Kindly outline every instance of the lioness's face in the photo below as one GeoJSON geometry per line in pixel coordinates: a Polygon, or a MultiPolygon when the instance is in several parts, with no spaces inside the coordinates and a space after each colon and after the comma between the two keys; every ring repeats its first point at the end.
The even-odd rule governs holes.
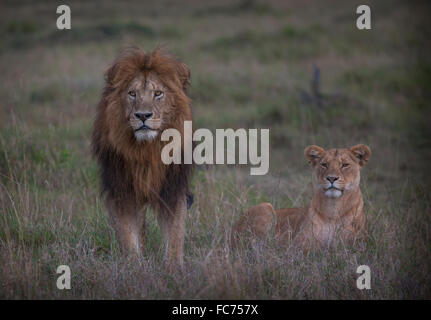
{"type": "Polygon", "coordinates": [[[130,83],[125,93],[125,107],[126,117],[132,129],[137,140],[142,141],[146,140],[149,141],[154,140],[158,135],[163,123],[164,110],[168,109],[169,101],[169,94],[167,89],[154,73],[149,72],[146,76],[142,74],[137,75],[130,83]]]}
{"type": "Polygon", "coordinates": [[[318,187],[324,195],[330,198],[339,198],[345,193],[354,190],[359,187],[360,177],[360,170],[369,158],[371,153],[369,147],[362,145],[358,145],[348,149],[335,149],[325,150],[317,146],[310,146],[305,149],[305,156],[315,168],[315,171],[318,182],[318,187]]]}

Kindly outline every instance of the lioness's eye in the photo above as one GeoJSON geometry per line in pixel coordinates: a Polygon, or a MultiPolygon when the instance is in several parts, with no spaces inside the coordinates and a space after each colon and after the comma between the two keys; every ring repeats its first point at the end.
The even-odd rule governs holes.
{"type": "Polygon", "coordinates": [[[349,166],[349,164],[347,163],[343,163],[342,166],[342,168],[345,168],[349,166]]]}
{"type": "Polygon", "coordinates": [[[329,167],[328,166],[327,163],[321,163],[321,166],[325,168],[329,167]]]}
{"type": "Polygon", "coordinates": [[[132,97],[135,97],[136,96],[136,92],[132,90],[128,92],[128,95],[132,97]]]}
{"type": "Polygon", "coordinates": [[[161,96],[163,93],[162,91],[158,90],[157,89],[154,93],[154,96],[157,97],[161,96]]]}

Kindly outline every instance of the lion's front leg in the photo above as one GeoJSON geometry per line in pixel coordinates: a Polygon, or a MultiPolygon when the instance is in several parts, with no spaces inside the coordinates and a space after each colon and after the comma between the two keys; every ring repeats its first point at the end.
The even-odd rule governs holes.
{"type": "Polygon", "coordinates": [[[140,210],[133,206],[129,206],[121,208],[117,206],[111,201],[107,200],[107,207],[109,212],[111,223],[114,229],[119,242],[120,248],[123,253],[135,253],[138,255],[142,255],[145,247],[145,216],[146,210],[142,209],[140,210]]]}
{"type": "Polygon", "coordinates": [[[183,265],[184,249],[185,223],[187,208],[186,196],[179,198],[174,210],[168,211],[160,212],[158,216],[159,225],[164,237],[165,245],[165,258],[167,262],[168,268],[174,269],[175,267],[183,265]]]}

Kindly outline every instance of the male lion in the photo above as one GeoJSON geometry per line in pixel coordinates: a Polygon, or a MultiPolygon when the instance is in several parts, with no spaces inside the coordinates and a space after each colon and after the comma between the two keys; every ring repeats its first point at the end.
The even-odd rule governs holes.
{"type": "Polygon", "coordinates": [[[184,122],[192,120],[190,101],[187,92],[190,82],[190,73],[187,66],[172,56],[163,53],[159,50],[149,53],[134,48],[123,51],[105,74],[106,84],[97,110],[92,139],[93,151],[100,165],[103,191],[106,195],[106,205],[122,251],[142,254],[145,243],[145,224],[146,210],[148,205],[158,212],[157,216],[164,238],[166,247],[165,254],[169,266],[181,265],[183,261],[183,251],[185,227],[185,219],[188,203],[191,198],[188,189],[191,166],[182,164],[165,165],[161,159],[161,150],[168,142],[161,141],[161,132],[168,128],[176,128],[182,135],[184,122]]]}
{"type": "Polygon", "coordinates": [[[351,243],[365,236],[365,216],[362,196],[359,185],[360,179],[360,170],[370,158],[371,152],[368,146],[360,144],[348,149],[331,149],[326,151],[322,148],[314,145],[307,147],[304,152],[306,158],[315,169],[315,173],[318,180],[317,189],[309,207],[305,208],[292,208],[275,210],[270,203],[262,203],[249,209],[234,226],[232,232],[232,241],[237,242],[239,234],[248,232],[261,237],[267,234],[275,223],[275,233],[278,239],[284,243],[291,241],[307,249],[312,245],[330,245],[335,239],[338,234],[342,240],[351,243]]]}

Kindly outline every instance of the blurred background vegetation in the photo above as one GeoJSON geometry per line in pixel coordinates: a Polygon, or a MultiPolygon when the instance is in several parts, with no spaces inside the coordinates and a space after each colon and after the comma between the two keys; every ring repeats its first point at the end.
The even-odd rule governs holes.
{"type": "Polygon", "coordinates": [[[430,99],[431,92],[430,29],[427,1],[250,1],[70,1],[72,30],[56,30],[56,1],[5,1],[0,7],[0,298],[420,298],[430,298],[431,225],[430,204],[431,118],[430,99]],[[161,268],[162,251],[159,231],[151,214],[147,256],[139,268],[121,258],[100,197],[97,166],[90,152],[91,126],[103,85],[103,73],[122,48],[131,44],[148,51],[159,46],[181,58],[191,68],[192,80],[191,94],[195,128],[270,128],[270,172],[264,177],[250,176],[248,167],[215,166],[196,170],[193,181],[195,203],[189,213],[186,241],[186,267],[183,273],[171,277],[161,268]],[[270,201],[277,207],[306,205],[312,197],[311,173],[303,157],[303,148],[312,143],[326,148],[351,146],[358,143],[368,144],[372,150],[372,158],[362,172],[362,188],[366,203],[370,238],[366,248],[337,250],[304,257],[292,248],[281,249],[269,242],[263,251],[255,247],[231,253],[225,243],[227,230],[244,209],[261,201],[270,201]],[[58,264],[70,264],[73,276],[72,290],[65,292],[55,289],[55,270],[58,264]],[[373,273],[373,291],[361,292],[355,288],[356,268],[360,264],[369,264],[373,273]],[[372,12],[372,30],[361,31],[356,28],[356,6],[369,4],[372,12]]]}

